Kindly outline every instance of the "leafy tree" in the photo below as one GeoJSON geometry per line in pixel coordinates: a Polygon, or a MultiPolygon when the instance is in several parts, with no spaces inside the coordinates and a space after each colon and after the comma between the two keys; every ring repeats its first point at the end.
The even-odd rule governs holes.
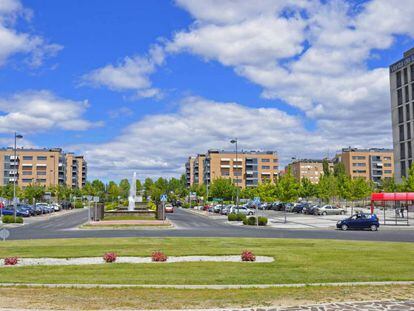
{"type": "Polygon", "coordinates": [[[259,197],[262,201],[266,202],[270,202],[275,201],[278,197],[278,189],[275,183],[274,183],[269,180],[266,181],[261,183],[255,188],[254,198],[255,197],[259,197]]]}
{"type": "Polygon", "coordinates": [[[105,184],[101,181],[97,179],[93,180],[91,185],[93,190],[93,194],[92,195],[98,196],[102,197],[105,192],[105,184]]]}
{"type": "MultiPolygon", "coordinates": [[[[124,199],[125,199],[129,196],[130,188],[130,184],[128,179],[122,179],[119,184],[119,195],[124,199]]],[[[109,188],[108,191],[109,193],[109,188]]]]}
{"type": "Polygon", "coordinates": [[[281,176],[276,184],[276,189],[277,197],[282,201],[287,202],[291,202],[295,200],[299,197],[299,190],[300,186],[299,184],[294,177],[291,172],[291,169],[289,168],[285,175],[281,176]]]}
{"type": "Polygon", "coordinates": [[[396,185],[394,177],[390,178],[385,178],[381,180],[381,185],[380,183],[379,189],[385,192],[396,192],[397,190],[397,185],[396,185]]]}
{"type": "Polygon", "coordinates": [[[111,201],[116,201],[122,190],[118,186],[114,181],[110,181],[108,185],[107,190],[108,199],[111,201]]]}
{"type": "Polygon", "coordinates": [[[339,162],[335,164],[333,169],[334,169],[333,173],[335,177],[342,178],[340,177],[346,176],[346,172],[345,165],[341,162],[339,162]]]}
{"type": "Polygon", "coordinates": [[[37,185],[29,185],[28,187],[27,185],[23,191],[23,198],[28,200],[29,202],[33,200],[33,199],[38,200],[42,199],[45,193],[45,187],[37,185]]]}
{"type": "Polygon", "coordinates": [[[140,180],[138,178],[136,181],[136,188],[137,192],[141,191],[143,187],[140,180]]]}
{"type": "Polygon", "coordinates": [[[338,188],[337,179],[332,175],[322,175],[320,179],[318,185],[317,190],[318,188],[318,194],[319,198],[325,200],[323,201],[329,202],[331,198],[336,197],[338,194],[338,188]]]}
{"type": "Polygon", "coordinates": [[[300,197],[305,198],[311,198],[317,195],[317,186],[311,182],[308,178],[303,178],[300,185],[299,193],[300,197]]]}
{"type": "Polygon", "coordinates": [[[233,183],[231,179],[227,178],[217,178],[211,183],[210,190],[210,196],[216,198],[221,198],[225,200],[229,200],[235,196],[236,192],[236,187],[233,183]]]}
{"type": "Polygon", "coordinates": [[[323,167],[323,172],[325,176],[329,176],[331,173],[330,171],[329,164],[328,160],[326,158],[322,160],[324,161],[322,163],[323,167]]]}
{"type": "Polygon", "coordinates": [[[402,185],[403,190],[409,192],[410,192],[414,191],[414,164],[409,168],[408,175],[406,178],[403,178],[402,185]]]}

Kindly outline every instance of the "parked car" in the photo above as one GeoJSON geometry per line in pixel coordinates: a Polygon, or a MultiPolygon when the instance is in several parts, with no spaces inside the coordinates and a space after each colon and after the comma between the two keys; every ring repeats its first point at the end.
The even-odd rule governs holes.
{"type": "Polygon", "coordinates": [[[53,203],[51,206],[53,207],[54,211],[60,211],[62,209],[60,205],[57,203],[53,203]]]}
{"type": "Polygon", "coordinates": [[[224,205],[218,204],[213,207],[213,212],[216,213],[220,213],[221,210],[223,206],[224,205]]]}
{"type": "Polygon", "coordinates": [[[302,213],[304,208],[307,208],[309,204],[307,203],[303,203],[299,204],[293,207],[291,211],[294,213],[302,213]]]}
{"type": "Polygon", "coordinates": [[[18,209],[25,210],[29,212],[30,216],[34,216],[37,215],[35,208],[33,206],[24,204],[18,204],[18,209]]]}
{"type": "Polygon", "coordinates": [[[303,208],[302,211],[303,214],[307,214],[311,215],[313,214],[315,209],[319,208],[321,206],[314,204],[309,204],[303,208]]]}
{"type": "Polygon", "coordinates": [[[65,209],[72,209],[73,207],[72,203],[69,201],[62,201],[61,204],[62,208],[65,209]]]}
{"type": "Polygon", "coordinates": [[[314,214],[317,215],[343,215],[346,213],[345,209],[330,205],[324,205],[324,206],[317,208],[314,210],[314,214]]]}
{"type": "Polygon", "coordinates": [[[374,214],[369,214],[359,213],[357,214],[351,216],[351,217],[338,221],[336,225],[337,229],[341,229],[345,231],[349,229],[369,229],[373,231],[377,231],[379,227],[380,226],[378,217],[374,214]]]}
{"type": "Polygon", "coordinates": [[[166,204],[165,207],[165,213],[172,213],[174,212],[174,208],[172,204],[166,204]]]}
{"type": "Polygon", "coordinates": [[[250,209],[244,206],[237,206],[239,207],[234,206],[231,211],[235,213],[240,213],[246,215],[254,215],[255,211],[252,209],[250,209]]]}
{"type": "Polygon", "coordinates": [[[221,210],[220,214],[224,215],[228,215],[230,213],[232,206],[233,205],[227,205],[225,206],[221,209],[221,210]]]}
{"type": "Polygon", "coordinates": [[[36,207],[40,207],[42,211],[42,215],[43,214],[51,213],[51,209],[49,207],[48,203],[36,203],[36,207]]]}

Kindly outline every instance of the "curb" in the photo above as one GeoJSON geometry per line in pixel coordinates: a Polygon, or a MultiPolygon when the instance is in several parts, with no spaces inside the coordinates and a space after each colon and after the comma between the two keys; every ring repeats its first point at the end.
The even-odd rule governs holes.
{"type": "Polygon", "coordinates": [[[58,288],[136,288],[175,289],[215,289],[219,290],[224,289],[256,289],[279,288],[299,288],[313,286],[311,287],[331,286],[335,287],[346,286],[366,286],[368,285],[373,286],[396,285],[414,285],[414,281],[381,281],[377,282],[350,282],[316,283],[279,284],[250,284],[228,285],[174,285],[152,284],[69,284],[54,284],[20,283],[0,283],[0,287],[30,287],[37,288],[35,287],[58,288]]]}

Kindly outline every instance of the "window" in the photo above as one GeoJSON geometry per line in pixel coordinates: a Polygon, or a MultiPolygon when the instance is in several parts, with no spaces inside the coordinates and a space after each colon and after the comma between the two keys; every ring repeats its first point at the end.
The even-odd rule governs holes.
{"type": "Polygon", "coordinates": [[[360,167],[365,167],[366,165],[366,163],[353,163],[353,166],[360,167]]]}
{"type": "Polygon", "coordinates": [[[355,160],[364,160],[367,158],[364,156],[352,156],[352,159],[355,160]]]}
{"type": "Polygon", "coordinates": [[[261,162],[270,162],[270,159],[261,159],[261,162]]]}
{"type": "Polygon", "coordinates": [[[393,165],[390,163],[384,163],[384,167],[390,167],[393,165]]]}
{"type": "Polygon", "coordinates": [[[37,160],[43,161],[47,160],[47,156],[37,156],[37,160]]]}
{"type": "Polygon", "coordinates": [[[408,158],[412,158],[412,149],[411,142],[407,142],[407,156],[408,158]]]}
{"type": "MultiPolygon", "coordinates": [[[[411,86],[411,99],[414,100],[414,83],[412,83],[411,86]]],[[[413,78],[414,80],[414,77],[413,78]]]]}
{"type": "Polygon", "coordinates": [[[392,171],[390,170],[384,170],[384,174],[392,174],[392,171]]]}
{"type": "Polygon", "coordinates": [[[399,107],[398,110],[398,119],[399,123],[405,122],[404,121],[404,116],[403,107],[399,107]]]}
{"type": "Polygon", "coordinates": [[[270,169],[270,166],[262,166],[262,169],[270,169]]]}
{"type": "Polygon", "coordinates": [[[22,171],[22,175],[32,175],[32,171],[22,171]]]}
{"type": "Polygon", "coordinates": [[[31,156],[23,156],[23,160],[33,160],[33,157],[31,156]]]}
{"type": "Polygon", "coordinates": [[[405,145],[406,144],[402,143],[400,145],[400,157],[401,159],[405,159],[405,145]]]}
{"type": "Polygon", "coordinates": [[[411,139],[411,124],[409,123],[407,123],[407,138],[408,140],[411,139]]]}
{"type": "Polygon", "coordinates": [[[402,83],[401,78],[401,71],[398,71],[396,74],[396,86],[397,88],[401,87],[402,83]]]}
{"type": "Polygon", "coordinates": [[[412,65],[410,66],[411,76],[411,81],[414,81],[414,65],[412,65]]]}
{"type": "Polygon", "coordinates": [[[34,180],[33,179],[29,178],[24,178],[23,177],[22,182],[26,183],[30,183],[34,180]]]}
{"type": "Polygon", "coordinates": [[[402,94],[402,89],[398,89],[397,92],[397,104],[400,105],[403,103],[402,94]]]}
{"type": "Polygon", "coordinates": [[[391,157],[384,157],[384,160],[389,161],[391,160],[391,157]]]}
{"type": "MultiPolygon", "coordinates": [[[[273,159],[273,162],[276,163],[278,162],[278,159],[273,159]]],[[[413,86],[414,88],[414,83],[413,86]]]]}
{"type": "Polygon", "coordinates": [[[404,141],[404,126],[403,124],[399,126],[399,141],[401,141],[399,142],[404,141]]]}
{"type": "Polygon", "coordinates": [[[46,179],[37,179],[37,182],[41,183],[45,183],[46,181],[46,179]]]}
{"type": "Polygon", "coordinates": [[[408,102],[409,100],[409,87],[407,86],[405,86],[404,90],[405,88],[405,102],[408,102]]]}
{"type": "Polygon", "coordinates": [[[409,121],[410,119],[410,107],[408,103],[406,106],[406,121],[409,121]]]}
{"type": "Polygon", "coordinates": [[[408,83],[408,72],[407,67],[403,69],[404,84],[408,83]]]}
{"type": "Polygon", "coordinates": [[[37,175],[40,176],[45,176],[46,175],[46,171],[37,171],[37,175]]]}
{"type": "Polygon", "coordinates": [[[275,170],[278,170],[278,166],[273,166],[274,171],[275,170]]]}
{"type": "Polygon", "coordinates": [[[406,168],[405,161],[401,161],[400,163],[401,167],[401,175],[402,177],[406,177],[406,168]]]}

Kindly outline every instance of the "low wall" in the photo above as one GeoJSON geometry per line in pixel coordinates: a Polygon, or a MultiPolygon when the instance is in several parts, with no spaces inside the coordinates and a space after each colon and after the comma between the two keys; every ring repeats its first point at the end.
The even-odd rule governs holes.
{"type": "Polygon", "coordinates": [[[155,218],[156,213],[155,211],[147,210],[136,210],[132,211],[124,210],[112,210],[110,211],[105,211],[103,220],[106,216],[116,217],[119,216],[144,216],[153,217],[155,218]]]}

